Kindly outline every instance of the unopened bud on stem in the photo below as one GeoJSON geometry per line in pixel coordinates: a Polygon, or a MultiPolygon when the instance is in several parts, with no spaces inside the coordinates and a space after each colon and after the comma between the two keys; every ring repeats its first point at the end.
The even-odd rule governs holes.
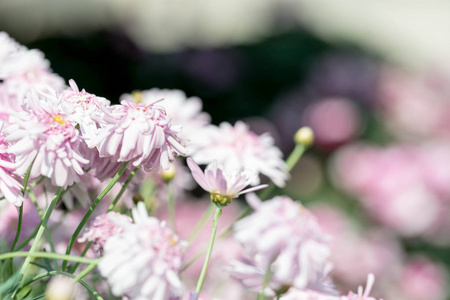
{"type": "Polygon", "coordinates": [[[298,144],[302,144],[306,146],[306,147],[310,147],[313,144],[314,140],[314,134],[313,130],[309,127],[306,127],[306,126],[299,129],[294,136],[294,141],[298,144]]]}

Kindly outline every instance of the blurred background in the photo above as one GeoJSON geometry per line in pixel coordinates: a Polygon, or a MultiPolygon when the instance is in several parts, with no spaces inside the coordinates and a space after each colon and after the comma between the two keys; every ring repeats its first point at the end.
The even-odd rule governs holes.
{"type": "Polygon", "coordinates": [[[244,119],[256,133],[270,132],[287,157],[293,146],[292,136],[300,126],[309,125],[316,133],[316,142],[292,172],[292,178],[283,192],[303,203],[315,213],[324,229],[333,237],[332,245],[334,269],[331,274],[341,290],[345,291],[365,282],[368,272],[376,274],[376,296],[386,299],[433,300],[450,299],[447,283],[450,261],[450,1],[377,0],[304,1],[284,0],[183,0],[100,0],[96,1],[4,0],[0,2],[0,29],[29,48],[37,48],[44,52],[54,72],[67,80],[72,78],[89,92],[117,102],[123,93],[156,87],[184,90],[187,95],[200,97],[215,124],[244,119]]]}

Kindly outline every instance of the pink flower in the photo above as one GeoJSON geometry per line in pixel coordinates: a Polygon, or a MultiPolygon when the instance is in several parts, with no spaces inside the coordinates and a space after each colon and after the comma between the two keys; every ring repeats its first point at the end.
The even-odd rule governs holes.
{"type": "Polygon", "coordinates": [[[195,180],[203,189],[211,194],[211,200],[216,204],[224,206],[228,205],[232,199],[236,198],[240,195],[261,189],[267,187],[267,184],[254,187],[244,190],[243,189],[250,184],[251,178],[249,174],[244,170],[231,172],[225,171],[223,166],[219,165],[215,162],[209,164],[204,173],[200,168],[191,158],[187,158],[187,162],[190,169],[195,180]]]}
{"type": "Polygon", "coordinates": [[[77,128],[67,120],[68,117],[59,110],[58,105],[60,101],[54,90],[53,93],[45,94],[40,94],[41,98],[35,93],[30,93],[27,99],[27,111],[16,112],[11,118],[12,124],[4,131],[6,135],[6,141],[10,143],[9,151],[16,156],[17,174],[24,175],[33,162],[33,166],[30,175],[30,179],[36,178],[42,175],[50,178],[53,185],[60,186],[65,188],[80,180],[80,176],[84,174],[82,166],[89,162],[78,152],[78,147],[81,140],[77,128]]]}
{"type": "Polygon", "coordinates": [[[163,106],[172,122],[176,124],[180,125],[184,128],[180,133],[180,137],[188,143],[194,136],[198,134],[198,130],[210,123],[210,116],[206,113],[202,111],[202,101],[197,97],[191,97],[187,98],[184,92],[180,90],[174,90],[153,88],[153,89],[136,92],[132,94],[126,94],[122,95],[121,99],[133,100],[133,101],[144,104],[151,104],[163,99],[160,105],[163,106]]]}
{"type": "Polygon", "coordinates": [[[350,291],[348,295],[347,296],[343,296],[339,299],[344,300],[377,300],[373,297],[370,297],[369,295],[373,286],[375,279],[374,275],[369,273],[368,277],[366,287],[364,291],[362,286],[358,286],[358,292],[357,294],[350,291]]]}
{"type": "Polygon", "coordinates": [[[5,141],[5,136],[1,133],[3,128],[3,122],[0,122],[0,190],[4,197],[11,203],[17,206],[21,206],[24,199],[22,195],[22,184],[17,180],[17,176],[13,174],[15,170],[14,156],[8,152],[9,145],[5,141]]]}
{"type": "Polygon", "coordinates": [[[111,286],[112,292],[115,296],[123,296],[133,299],[146,299],[163,300],[168,299],[171,295],[178,296],[183,293],[183,286],[178,276],[180,270],[182,266],[182,251],[185,246],[165,223],[147,215],[144,203],[140,202],[132,212],[135,223],[124,227],[124,232],[109,238],[104,246],[104,255],[98,266],[101,273],[111,286]]]}
{"type": "Polygon", "coordinates": [[[94,251],[100,255],[102,254],[104,245],[109,238],[120,233],[124,232],[124,224],[132,223],[132,219],[129,217],[116,212],[112,211],[96,217],[92,223],[90,227],[78,241],[79,243],[83,243],[87,241],[93,242],[94,251]]]}
{"type": "Polygon", "coordinates": [[[234,227],[234,236],[244,247],[247,254],[253,258],[258,268],[265,274],[269,267],[272,269],[271,288],[276,290],[285,285],[291,285],[300,289],[320,283],[324,279],[330,268],[328,260],[330,253],[328,245],[328,238],[321,230],[314,216],[300,204],[287,197],[276,197],[262,203],[256,196],[252,197],[247,197],[248,202],[256,210],[253,214],[237,222],[234,227]]]}
{"type": "Polygon", "coordinates": [[[120,105],[113,106],[108,110],[104,109],[106,125],[99,128],[98,135],[93,143],[98,149],[101,157],[111,157],[120,162],[130,161],[133,168],[142,165],[145,171],[149,171],[156,168],[168,169],[170,166],[170,161],[174,160],[175,156],[180,154],[184,154],[185,150],[181,144],[177,135],[181,129],[172,125],[164,110],[153,103],[147,105],[135,104],[130,101],[123,100],[120,105]]]}
{"type": "MultiPolygon", "coordinates": [[[[223,123],[218,127],[212,125],[197,135],[191,146],[190,151],[193,160],[200,164],[208,164],[215,160],[222,164],[228,169],[244,169],[257,175],[261,174],[267,176],[278,186],[283,187],[286,181],[289,177],[285,169],[285,163],[282,158],[282,153],[274,144],[273,138],[268,134],[264,134],[259,136],[249,130],[247,125],[242,122],[237,122],[234,127],[228,123],[223,123]]],[[[259,176],[254,176],[251,184],[255,185],[260,183],[259,176]]]]}
{"type": "Polygon", "coordinates": [[[70,79],[69,82],[70,87],[62,92],[62,97],[61,106],[64,112],[71,117],[71,120],[79,124],[81,133],[84,139],[88,144],[95,136],[97,131],[98,123],[102,123],[102,120],[104,113],[102,108],[110,105],[110,101],[106,99],[86,92],[84,89],[80,91],[74,80],[70,79]]]}

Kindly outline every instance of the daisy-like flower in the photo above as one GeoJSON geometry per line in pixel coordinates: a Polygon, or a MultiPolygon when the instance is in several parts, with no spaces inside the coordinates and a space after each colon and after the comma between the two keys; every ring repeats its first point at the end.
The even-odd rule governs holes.
{"type": "Polygon", "coordinates": [[[5,136],[1,134],[3,127],[3,122],[0,122],[0,190],[4,197],[11,203],[17,206],[21,206],[24,199],[22,195],[22,184],[17,181],[17,176],[13,174],[15,170],[14,158],[8,151],[9,145],[5,141],[5,136]]]}
{"type": "Polygon", "coordinates": [[[140,202],[132,212],[135,224],[128,224],[122,233],[110,237],[106,242],[103,249],[103,257],[99,264],[99,269],[110,285],[114,295],[136,300],[165,300],[172,296],[179,296],[183,294],[183,286],[178,276],[182,263],[183,256],[182,251],[185,246],[165,223],[147,215],[144,203],[140,202]]]}
{"type": "Polygon", "coordinates": [[[70,87],[62,92],[62,98],[61,107],[66,114],[71,116],[71,119],[78,124],[79,123],[81,134],[89,146],[89,142],[96,134],[97,129],[102,121],[104,113],[102,108],[110,105],[110,101],[104,98],[88,93],[83,89],[80,91],[74,80],[70,79],[69,82],[70,87]]]}
{"type": "Polygon", "coordinates": [[[196,182],[206,191],[210,193],[212,202],[220,206],[225,206],[229,204],[233,198],[237,198],[239,195],[255,191],[269,186],[266,184],[261,185],[244,190],[245,187],[249,185],[251,181],[251,177],[246,171],[240,170],[235,170],[232,172],[224,170],[223,166],[214,162],[208,165],[204,173],[201,169],[191,158],[187,158],[187,163],[196,182]]]}
{"type": "Polygon", "coordinates": [[[186,149],[181,145],[177,134],[180,132],[181,128],[172,125],[163,108],[158,106],[153,103],[147,105],[137,104],[130,101],[123,100],[120,105],[113,106],[109,109],[104,109],[105,115],[104,119],[106,124],[99,128],[98,134],[93,143],[99,151],[101,157],[111,157],[115,160],[121,162],[129,161],[133,168],[141,165],[146,172],[159,167],[167,170],[170,166],[170,161],[174,160],[176,155],[184,154],[186,149]]]}
{"type": "Polygon", "coordinates": [[[103,247],[108,239],[113,236],[119,234],[123,232],[126,225],[132,223],[132,219],[129,217],[116,212],[111,211],[111,212],[97,216],[91,224],[90,228],[84,234],[81,238],[78,239],[78,242],[82,243],[88,241],[93,243],[94,250],[97,254],[101,255],[103,251],[103,247]]]}
{"type": "Polygon", "coordinates": [[[36,178],[42,175],[50,178],[53,185],[65,188],[75,182],[78,182],[80,178],[84,173],[82,166],[89,162],[78,151],[78,147],[81,140],[78,130],[67,120],[67,116],[60,111],[58,107],[60,100],[55,91],[49,90],[49,94],[39,94],[33,92],[29,94],[26,100],[27,110],[14,113],[10,120],[12,124],[5,129],[6,141],[10,143],[9,151],[16,156],[15,162],[17,167],[15,172],[20,175],[24,175],[33,162],[33,164],[30,175],[30,179],[36,178]]]}
{"type": "Polygon", "coordinates": [[[276,197],[270,200],[262,202],[254,195],[246,198],[255,211],[253,214],[237,222],[234,227],[234,236],[244,247],[245,251],[250,257],[254,257],[258,267],[265,273],[270,266],[272,272],[271,281],[271,287],[277,291],[281,286],[293,286],[300,289],[313,285],[319,285],[327,275],[331,267],[328,259],[330,252],[328,245],[328,238],[321,230],[314,216],[300,204],[287,197],[276,197]]]}
{"type": "MultiPolygon", "coordinates": [[[[252,172],[257,175],[262,174],[270,178],[278,187],[283,187],[289,176],[285,169],[285,163],[282,158],[282,153],[274,144],[273,138],[267,133],[259,136],[249,130],[248,126],[242,122],[237,122],[234,127],[228,123],[223,123],[218,127],[212,125],[207,128],[193,140],[190,148],[188,149],[194,161],[200,164],[208,164],[215,160],[222,164],[228,169],[244,169],[252,172]]],[[[257,185],[260,181],[259,176],[254,176],[251,185],[257,185]]]]}
{"type": "Polygon", "coordinates": [[[175,90],[152,88],[154,89],[133,92],[132,94],[124,94],[121,98],[144,104],[149,104],[154,103],[159,100],[164,99],[160,105],[164,107],[168,115],[172,118],[172,122],[182,126],[183,130],[180,134],[181,138],[189,144],[194,135],[198,134],[198,131],[211,122],[209,114],[202,112],[202,102],[200,98],[196,97],[186,97],[186,94],[180,90],[175,90]]]}

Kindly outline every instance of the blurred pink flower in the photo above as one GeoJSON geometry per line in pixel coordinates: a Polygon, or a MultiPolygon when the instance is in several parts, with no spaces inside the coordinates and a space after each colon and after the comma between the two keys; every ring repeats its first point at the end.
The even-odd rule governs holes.
{"type": "Polygon", "coordinates": [[[174,160],[176,155],[185,154],[185,148],[181,145],[177,135],[181,129],[172,125],[164,110],[152,103],[146,105],[136,104],[130,101],[123,100],[120,105],[111,106],[109,109],[104,109],[105,115],[104,119],[106,124],[99,128],[97,137],[92,142],[98,149],[101,157],[111,157],[115,160],[121,162],[130,161],[130,165],[134,168],[141,165],[145,171],[149,171],[160,168],[167,169],[170,167],[170,161],[174,160]]]}
{"type": "Polygon", "coordinates": [[[260,181],[259,174],[267,176],[278,186],[283,187],[289,176],[286,171],[281,151],[275,146],[273,138],[268,134],[264,134],[259,136],[249,130],[247,125],[242,122],[237,122],[234,126],[224,122],[218,127],[212,125],[207,127],[198,134],[192,142],[191,147],[189,148],[192,159],[199,164],[207,164],[216,161],[230,170],[237,169],[244,169],[255,174],[251,183],[253,185],[257,185],[260,181]]]}
{"type": "Polygon", "coordinates": [[[308,107],[304,114],[304,122],[313,129],[315,137],[315,143],[320,147],[332,149],[355,138],[361,130],[361,122],[357,106],[352,102],[344,98],[326,98],[314,103],[308,107]]]}
{"type": "Polygon", "coordinates": [[[211,200],[215,203],[221,205],[228,205],[232,199],[236,198],[240,195],[261,189],[267,187],[267,184],[261,185],[244,190],[245,187],[248,186],[251,180],[246,170],[234,170],[234,172],[226,171],[223,166],[214,162],[208,165],[204,173],[200,168],[192,159],[188,157],[187,160],[188,165],[195,180],[203,189],[211,194],[211,200]]]}
{"type": "Polygon", "coordinates": [[[46,91],[49,87],[58,90],[62,90],[65,85],[63,79],[57,75],[52,73],[49,67],[50,63],[45,59],[44,54],[40,51],[35,49],[29,50],[25,47],[20,45],[12,39],[4,32],[0,32],[0,80],[3,80],[0,84],[0,102],[3,108],[7,107],[15,110],[19,110],[27,93],[33,89],[40,92],[46,91]]]}
{"type": "Polygon", "coordinates": [[[49,91],[49,94],[42,94],[30,93],[27,98],[27,111],[15,112],[11,119],[11,125],[4,130],[6,137],[6,141],[10,143],[9,151],[16,156],[16,173],[23,176],[31,165],[33,163],[30,175],[30,179],[36,178],[42,175],[50,178],[53,185],[60,186],[65,188],[80,180],[80,178],[84,173],[82,166],[89,162],[78,151],[78,147],[81,140],[78,130],[67,120],[67,116],[59,110],[58,105],[60,100],[55,91],[49,91]]]}
{"type": "MultiPolygon", "coordinates": [[[[285,285],[291,285],[300,289],[321,282],[331,268],[328,260],[330,253],[328,245],[328,237],[321,230],[314,216],[300,204],[287,197],[276,197],[263,203],[254,195],[247,197],[249,204],[256,210],[253,214],[237,222],[234,227],[234,236],[244,247],[247,254],[253,258],[256,268],[261,270],[264,276],[270,265],[272,273],[270,287],[276,290],[285,285]]],[[[237,277],[237,271],[233,269],[233,274],[237,277]]]]}
{"type": "Polygon", "coordinates": [[[448,277],[443,266],[430,260],[429,258],[421,256],[419,257],[413,257],[408,260],[403,267],[399,275],[398,282],[393,282],[393,289],[389,295],[391,298],[394,297],[400,300],[442,300],[447,298],[448,287],[447,282],[448,277]]]}
{"type": "Polygon", "coordinates": [[[132,223],[132,219],[129,217],[116,212],[111,211],[96,217],[84,234],[78,240],[79,243],[83,243],[87,241],[93,242],[93,247],[95,252],[100,255],[103,253],[103,248],[107,240],[111,237],[120,233],[124,232],[124,224],[132,223]]]}
{"type": "Polygon", "coordinates": [[[371,216],[384,225],[393,229],[398,233],[404,236],[411,236],[426,235],[438,229],[440,225],[440,212],[449,205],[447,200],[450,195],[448,187],[443,183],[450,180],[450,173],[442,169],[450,162],[450,156],[445,155],[445,149],[450,149],[441,144],[415,146],[409,145],[395,145],[384,148],[365,145],[354,145],[340,149],[334,157],[332,165],[332,175],[336,184],[358,197],[371,216]],[[421,218],[417,219],[417,214],[421,214],[421,218]]]}
{"type": "Polygon", "coordinates": [[[162,222],[148,216],[144,203],[140,202],[132,212],[135,223],[126,225],[123,232],[109,238],[104,246],[103,257],[98,266],[101,273],[111,286],[112,291],[115,296],[123,296],[133,299],[146,299],[163,300],[167,299],[172,295],[182,295],[183,287],[178,275],[182,265],[184,243],[162,222]]]}
{"type": "Polygon", "coordinates": [[[435,137],[448,139],[450,136],[450,123],[448,119],[450,112],[450,103],[448,100],[450,96],[450,92],[449,85],[450,79],[447,71],[441,72],[434,70],[427,72],[405,72],[401,70],[387,67],[383,69],[380,73],[378,100],[380,109],[389,129],[400,139],[414,139],[419,140],[425,138],[431,138],[435,137]],[[416,122],[420,119],[420,123],[416,122]]]}
{"type": "Polygon", "coordinates": [[[179,135],[188,144],[193,136],[197,135],[199,130],[210,123],[210,115],[202,111],[202,101],[197,97],[186,97],[186,94],[180,90],[174,90],[153,88],[153,89],[136,92],[132,94],[125,94],[121,96],[121,99],[131,100],[145,105],[154,103],[164,99],[160,104],[165,110],[172,123],[182,126],[182,130],[179,135]]]}

